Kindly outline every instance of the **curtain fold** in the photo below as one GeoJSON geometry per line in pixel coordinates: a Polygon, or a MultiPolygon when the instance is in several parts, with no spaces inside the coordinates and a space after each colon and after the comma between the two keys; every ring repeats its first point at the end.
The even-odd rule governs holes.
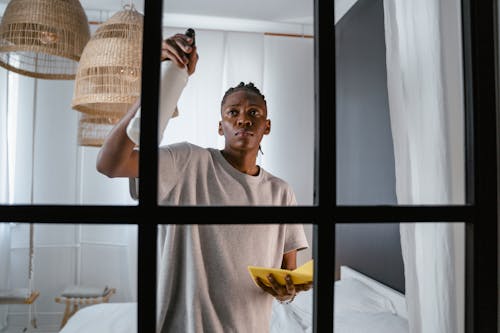
{"type": "MultiPolygon", "coordinates": [[[[463,127],[460,120],[463,116],[462,81],[457,73],[461,73],[461,54],[458,1],[445,0],[445,4],[436,0],[413,1],[409,0],[384,0],[387,78],[391,125],[395,157],[397,201],[401,205],[423,205],[463,203],[464,190],[463,127]],[[450,55],[454,57],[449,63],[446,57],[450,55]],[[446,16],[454,16],[452,20],[446,16]]],[[[405,223],[400,225],[401,240],[405,272],[406,294],[410,333],[448,333],[463,332],[463,300],[464,288],[463,261],[463,225],[446,223],[405,223]]]]}
{"type": "MultiPolygon", "coordinates": [[[[263,87],[264,83],[264,79],[263,75],[265,67],[264,58],[264,35],[256,33],[234,32],[223,32],[224,40],[224,46],[222,74],[221,98],[228,89],[237,85],[241,82],[247,83],[252,82],[264,93],[263,87]]],[[[224,137],[218,136],[219,147],[224,147],[224,137]]],[[[259,153],[257,163],[261,163],[259,153]]]]}
{"type": "MultiPolygon", "coordinates": [[[[314,115],[313,111],[314,101],[314,50],[312,38],[295,38],[275,36],[264,36],[264,61],[263,90],[266,96],[268,111],[268,116],[271,121],[271,134],[264,137],[261,143],[264,155],[260,155],[262,160],[262,165],[269,171],[287,180],[295,190],[298,202],[305,205],[313,205],[314,161],[314,115]],[[291,168],[290,164],[296,166],[291,168]]],[[[299,252],[298,256],[311,255],[309,250],[299,252]]]]}
{"type": "Polygon", "coordinates": [[[8,73],[5,69],[0,69],[0,204],[7,204],[9,199],[8,194],[9,190],[8,165],[8,117],[7,113],[8,99],[8,73]]]}
{"type": "MultiPolygon", "coordinates": [[[[9,201],[8,166],[8,153],[7,149],[8,145],[7,116],[8,75],[6,70],[0,69],[0,204],[7,204],[9,201]]],[[[0,223],[0,290],[9,288],[10,260],[10,249],[11,245],[10,224],[8,223],[0,223]]],[[[0,305],[0,332],[7,328],[8,305],[0,305]]]]}

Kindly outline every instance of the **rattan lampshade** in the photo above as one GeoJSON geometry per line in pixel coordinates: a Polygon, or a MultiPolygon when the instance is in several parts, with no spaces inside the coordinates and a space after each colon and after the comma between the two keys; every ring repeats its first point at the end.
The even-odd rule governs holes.
{"type": "Polygon", "coordinates": [[[107,117],[99,115],[91,115],[84,113],[80,113],[78,128],[78,146],[101,147],[106,137],[113,127],[120,119],[116,117],[107,117]]]}
{"type": "Polygon", "coordinates": [[[75,83],[72,105],[73,109],[89,114],[121,117],[136,100],[140,95],[141,90],[142,54],[143,15],[136,11],[133,6],[125,6],[123,10],[119,11],[102,24],[98,28],[86,46],[79,63],[75,83]]]}
{"type": "Polygon", "coordinates": [[[78,62],[84,48],[90,37],[90,30],[86,14],[78,0],[11,0],[7,6],[0,25],[0,66],[17,73],[35,78],[71,80],[75,78],[78,62]]]}

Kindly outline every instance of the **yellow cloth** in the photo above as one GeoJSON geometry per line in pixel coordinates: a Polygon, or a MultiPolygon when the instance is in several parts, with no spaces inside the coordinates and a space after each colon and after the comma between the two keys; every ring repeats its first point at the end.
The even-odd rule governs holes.
{"type": "Polygon", "coordinates": [[[313,281],[313,258],[307,262],[294,270],[280,269],[264,267],[256,266],[248,266],[248,270],[252,278],[256,285],[258,285],[255,278],[259,277],[266,285],[270,286],[267,277],[268,274],[272,273],[277,282],[283,285],[286,285],[285,277],[288,273],[290,275],[294,284],[303,284],[308,283],[313,281]]]}

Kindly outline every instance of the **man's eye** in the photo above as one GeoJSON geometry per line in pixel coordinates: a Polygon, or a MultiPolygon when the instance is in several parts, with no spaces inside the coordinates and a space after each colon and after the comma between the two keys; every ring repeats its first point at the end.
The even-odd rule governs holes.
{"type": "Polygon", "coordinates": [[[258,110],[254,109],[252,109],[249,111],[250,115],[254,116],[258,114],[258,110]]]}
{"type": "Polygon", "coordinates": [[[231,110],[227,112],[229,113],[228,114],[232,116],[236,115],[238,113],[237,110],[231,110]]]}

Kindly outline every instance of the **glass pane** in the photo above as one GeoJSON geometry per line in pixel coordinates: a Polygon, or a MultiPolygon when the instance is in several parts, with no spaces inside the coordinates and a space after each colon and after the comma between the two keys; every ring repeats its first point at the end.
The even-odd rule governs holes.
{"type": "Polygon", "coordinates": [[[105,332],[114,327],[126,327],[132,332],[136,332],[137,322],[137,227],[130,225],[96,225],[0,223],[0,317],[0,329],[10,332],[32,331],[55,332],[105,332]]]}
{"type": "Polygon", "coordinates": [[[337,182],[337,203],[343,205],[406,204],[410,205],[433,204],[463,204],[465,187],[463,75],[462,62],[461,2],[457,0],[443,2],[438,0],[403,4],[397,1],[351,1],[352,6],[343,6],[344,1],[337,1],[336,24],[337,182]]]}
{"type": "Polygon", "coordinates": [[[230,331],[243,332],[250,328],[256,332],[307,332],[312,330],[312,247],[312,224],[262,224],[256,225],[242,224],[240,225],[159,225],[159,245],[162,250],[159,258],[158,275],[159,326],[162,331],[186,331],[190,327],[195,327],[197,331],[220,332],[230,331]],[[293,286],[286,292],[284,276],[291,273],[293,286]],[[271,271],[278,284],[275,290],[271,288],[267,275],[271,271]],[[259,287],[255,280],[256,276],[262,278],[263,288],[259,287]]]}
{"type": "Polygon", "coordinates": [[[336,248],[335,305],[334,326],[335,332],[395,332],[402,333],[415,331],[430,332],[447,331],[464,333],[464,311],[465,288],[465,223],[385,223],[383,224],[336,224],[336,248]]]}
{"type": "MultiPolygon", "coordinates": [[[[0,35],[0,119],[0,204],[136,205],[129,195],[128,179],[111,179],[96,170],[96,162],[99,150],[112,127],[140,95],[140,83],[142,42],[133,38],[142,36],[142,28],[126,18],[116,16],[123,9],[119,1],[112,4],[71,0],[72,5],[64,8],[63,17],[69,17],[73,28],[71,32],[42,16],[39,22],[33,15],[23,15],[15,10],[44,11],[43,6],[15,8],[16,0],[0,6],[0,15],[4,21],[0,35]],[[37,30],[22,34],[22,30],[36,25],[37,30]],[[11,43],[23,46],[21,50],[13,50],[11,43]],[[27,51],[33,49],[35,44],[37,50],[47,47],[38,53],[27,51]],[[55,49],[61,53],[57,57],[53,55],[55,49]],[[136,29],[136,34],[123,32],[136,29]],[[14,25],[11,20],[21,20],[14,25]],[[19,36],[32,36],[25,39],[19,36]],[[75,12],[66,10],[71,7],[75,12]],[[33,19],[27,23],[26,18],[33,19]]],[[[137,12],[142,11],[142,1],[134,1],[137,12]]],[[[57,5],[49,7],[51,12],[57,11],[57,5]]]]}
{"type": "Polygon", "coordinates": [[[164,205],[287,205],[296,202],[301,205],[313,205],[314,147],[314,88],[313,1],[295,1],[292,6],[289,1],[258,1],[249,8],[245,2],[223,1],[212,2],[200,1],[175,2],[166,0],[164,4],[163,38],[167,39],[177,34],[184,34],[189,27],[195,30],[195,41],[199,58],[194,71],[177,70],[173,60],[162,61],[163,66],[159,133],[163,134],[160,145],[169,145],[172,154],[165,153],[167,148],[161,148],[159,157],[160,181],[159,204],[164,205]],[[272,175],[284,180],[292,191],[280,186],[279,193],[286,193],[284,197],[275,193],[262,193],[260,189],[268,187],[267,177],[272,175]],[[254,90],[238,89],[225,100],[232,103],[221,107],[226,90],[241,83],[253,83],[263,96],[254,90]],[[244,104],[239,102],[247,99],[247,93],[250,101],[242,113],[229,107],[244,104]],[[253,190],[256,182],[260,187],[258,193],[253,190]]]}

